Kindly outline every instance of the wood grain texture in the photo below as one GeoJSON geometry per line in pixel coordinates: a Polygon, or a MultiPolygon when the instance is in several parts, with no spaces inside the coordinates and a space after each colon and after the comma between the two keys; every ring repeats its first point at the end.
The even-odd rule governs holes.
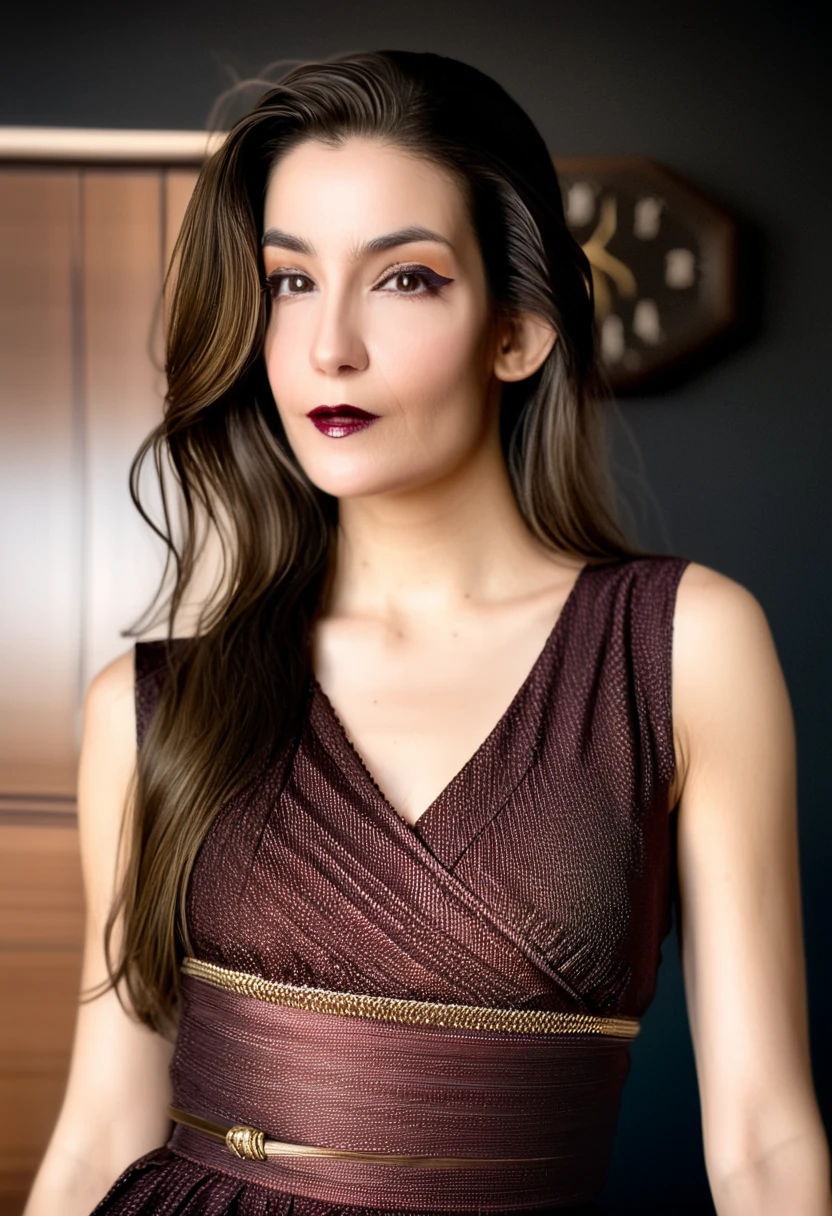
{"type": "Polygon", "coordinates": [[[0,601],[0,790],[4,794],[68,794],[74,789],[77,750],[79,685],[81,452],[79,424],[78,312],[76,302],[80,230],[78,170],[4,170],[0,174],[0,363],[4,369],[0,391],[0,513],[4,521],[0,554],[6,591],[0,601]]]}
{"type": "Polygon", "coordinates": [[[163,265],[189,191],[189,172],[183,173],[180,194],[167,206],[165,169],[69,166],[46,169],[0,168],[0,354],[5,372],[0,387],[0,508],[6,521],[2,558],[8,592],[0,600],[0,956],[0,983],[5,998],[0,1007],[0,1216],[20,1211],[51,1134],[63,1098],[78,1000],[84,913],[74,802],[84,694],[93,674],[133,642],[120,636],[150,600],[162,568],[162,550],[130,500],[128,477],[131,460],[162,412],[161,301],[163,265]]]}
{"type": "Polygon", "coordinates": [[[84,912],[77,830],[66,826],[0,826],[0,987],[5,995],[0,1007],[0,1215],[19,1211],[46,1146],[60,1108],[66,1082],[79,988],[84,912]]]}
{"type": "MultiPolygon", "coordinates": [[[[149,431],[161,420],[164,382],[161,349],[161,299],[163,244],[162,172],[151,170],[85,171],[83,187],[83,291],[85,387],[84,396],[85,463],[83,661],[82,679],[85,685],[98,670],[132,645],[132,639],[120,637],[121,631],[131,626],[150,601],[163,569],[163,551],[131,501],[128,483],[131,460],[149,431]]],[[[150,507],[158,505],[150,483],[145,482],[150,507]]]]}

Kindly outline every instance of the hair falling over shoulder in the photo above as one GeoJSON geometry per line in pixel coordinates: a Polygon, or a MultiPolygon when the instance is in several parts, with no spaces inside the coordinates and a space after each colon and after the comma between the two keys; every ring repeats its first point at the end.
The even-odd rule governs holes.
{"type": "Polygon", "coordinates": [[[185,898],[196,853],[219,809],[291,750],[310,684],[309,629],[325,595],[337,530],[337,501],[311,484],[289,448],[266,376],[262,349],[269,308],[260,253],[263,201],[269,170],[288,149],[309,138],[337,146],[352,136],[375,137],[447,168],[461,185],[482,253],[494,313],[530,310],[549,320],[559,337],[543,366],[525,381],[503,384],[500,435],[518,505],[532,533],[555,550],[599,563],[632,552],[615,520],[597,411],[601,384],[596,368],[592,286],[588,261],[566,226],[557,175],[543,139],[526,113],[494,80],[466,63],[429,53],[378,50],[293,66],[237,123],[201,169],[167,273],[166,393],[163,420],[141,446],[131,468],[130,493],[146,521],[166,542],[169,562],[153,605],[173,630],[209,531],[219,543],[223,577],[200,611],[194,635],[170,648],[166,681],[142,743],[122,835],[123,877],[105,930],[110,985],[127,991],[137,1018],[167,1035],[176,1028],[181,958],[191,952],[185,898]],[[139,497],[139,474],[151,455],[161,491],[163,523],[154,523],[139,497]],[[165,487],[164,471],[173,472],[179,500],[176,530],[165,487]]]}

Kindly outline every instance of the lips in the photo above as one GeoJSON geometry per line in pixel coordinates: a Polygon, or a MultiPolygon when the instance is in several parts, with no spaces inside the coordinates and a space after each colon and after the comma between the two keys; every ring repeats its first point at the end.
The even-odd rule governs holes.
{"type": "Polygon", "coordinates": [[[363,429],[372,424],[379,416],[346,403],[332,406],[322,405],[308,412],[307,416],[321,433],[334,438],[341,438],[363,429]]]}

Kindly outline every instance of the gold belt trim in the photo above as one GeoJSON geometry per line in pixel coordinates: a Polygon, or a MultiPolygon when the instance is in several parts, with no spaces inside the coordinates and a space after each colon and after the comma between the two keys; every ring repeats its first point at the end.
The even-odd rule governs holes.
{"type": "Polygon", "coordinates": [[[441,1003],[372,995],[349,993],[272,981],[186,956],[181,966],[184,974],[226,990],[281,1006],[343,1016],[362,1017],[412,1025],[428,1025],[463,1029],[504,1031],[516,1033],[571,1034],[596,1034],[632,1039],[640,1032],[640,1019],[624,1017],[605,1017],[589,1014],[486,1007],[441,1003]]]}
{"type": "Polygon", "coordinates": [[[419,1155],[386,1154],[367,1151],[334,1149],[283,1142],[266,1138],[265,1133],[247,1125],[231,1125],[216,1123],[183,1111],[170,1104],[167,1109],[172,1120],[204,1134],[215,1141],[223,1143],[230,1152],[241,1159],[263,1161],[270,1157],[307,1157],[378,1163],[412,1167],[445,1169],[498,1166],[554,1160],[552,1157],[510,1158],[462,1158],[419,1155]]]}

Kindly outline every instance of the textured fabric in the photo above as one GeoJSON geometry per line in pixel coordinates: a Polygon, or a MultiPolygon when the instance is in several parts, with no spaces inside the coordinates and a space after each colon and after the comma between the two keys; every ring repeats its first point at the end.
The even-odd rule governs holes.
{"type": "Polygon", "coordinates": [[[247,1123],[289,1143],[407,1155],[525,1159],[520,1162],[457,1169],[392,1167],[387,1164],[284,1158],[255,1162],[232,1158],[225,1146],[187,1127],[177,1127],[169,1145],[192,1159],[285,1192],[334,1204],[456,1212],[470,1209],[474,1192],[478,1210],[497,1212],[592,1199],[612,1142],[620,1093],[628,1068],[628,1040],[607,1035],[518,1033],[409,1025],[280,1006],[184,976],[183,1022],[173,1072],[176,1107],[232,1125],[244,1107],[247,1123]]]}
{"type": "MultiPolygon", "coordinates": [[[[271,979],[338,990],[446,1002],[642,1017],[654,995],[662,941],[670,927],[673,860],[668,792],[675,771],[670,688],[672,625],[677,584],[687,562],[684,558],[649,556],[584,568],[527,679],[492,732],[413,827],[397,815],[371,778],[317,681],[310,684],[308,713],[289,766],[266,777],[252,794],[231,801],[217,817],[197,857],[187,896],[188,921],[196,957],[271,979]]],[[[98,1207],[95,1214],[285,1213],[314,1216],[371,1209],[316,1200],[240,1179],[187,1158],[173,1139],[127,1169],[98,1207]]],[[[142,739],[164,676],[164,644],[136,644],[138,739],[142,739]]],[[[610,1085],[599,1087],[599,1117],[615,1119],[624,1074],[616,1055],[610,1085]]],[[[188,1012],[186,1006],[171,1070],[175,1090],[182,1087],[188,1012]]],[[[596,1196],[602,1190],[610,1146],[594,1133],[586,1148],[597,1155],[596,1196]]],[[[244,1092],[239,1107],[194,1112],[248,1123],[244,1092]]],[[[474,1188],[469,1211],[479,1209],[474,1188]]],[[[282,1140],[279,1126],[265,1131],[282,1140]]]]}

